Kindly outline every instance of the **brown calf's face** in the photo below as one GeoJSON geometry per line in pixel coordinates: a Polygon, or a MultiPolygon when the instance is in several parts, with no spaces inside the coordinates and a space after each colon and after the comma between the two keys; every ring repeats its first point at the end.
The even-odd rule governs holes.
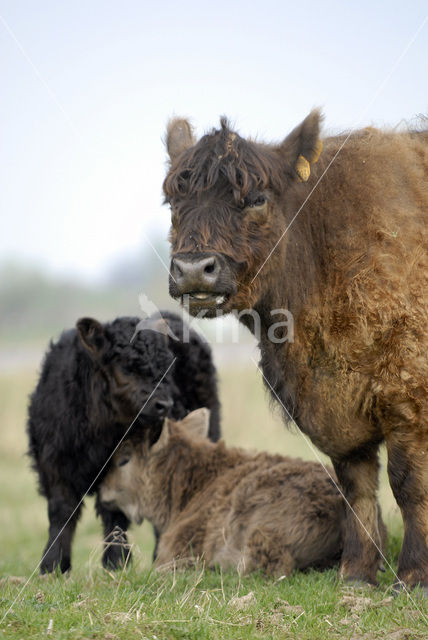
{"type": "Polygon", "coordinates": [[[113,458],[111,469],[101,486],[99,490],[99,496],[103,506],[114,511],[119,509],[127,516],[130,521],[140,525],[144,518],[144,509],[138,497],[144,493],[147,497],[146,475],[143,468],[148,465],[141,464],[145,456],[145,445],[136,446],[129,441],[125,441],[119,448],[113,458]]]}
{"type": "Polygon", "coordinates": [[[168,125],[167,146],[171,163],[164,184],[165,201],[170,204],[172,217],[171,240],[170,294],[188,304],[190,312],[196,315],[203,308],[209,316],[215,316],[217,311],[227,312],[233,309],[251,308],[258,301],[260,283],[254,278],[287,227],[287,213],[294,214],[293,205],[303,193],[301,183],[309,179],[311,162],[316,162],[320,153],[319,128],[320,114],[315,110],[278,146],[263,145],[243,138],[231,131],[226,120],[221,119],[221,128],[195,142],[189,122],[179,119],[174,120],[168,125]]]}
{"type": "Polygon", "coordinates": [[[165,459],[168,455],[171,433],[179,434],[190,440],[194,439],[207,438],[209,426],[209,409],[201,408],[190,413],[180,423],[165,419],[161,434],[157,442],[151,445],[149,435],[143,442],[135,443],[128,441],[123,442],[113,457],[111,468],[100,488],[99,493],[100,499],[104,507],[114,510],[120,509],[133,523],[141,524],[144,517],[152,521],[165,519],[165,510],[169,511],[171,505],[166,504],[167,495],[165,491],[165,459]]]}

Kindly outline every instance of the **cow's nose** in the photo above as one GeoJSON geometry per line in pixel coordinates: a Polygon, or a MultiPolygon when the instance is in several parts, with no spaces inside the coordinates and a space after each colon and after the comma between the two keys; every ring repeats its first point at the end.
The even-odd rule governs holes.
{"type": "Polygon", "coordinates": [[[202,292],[212,290],[218,278],[220,271],[220,264],[216,256],[209,256],[191,262],[181,258],[173,258],[171,262],[171,275],[182,293],[188,293],[196,291],[202,292]]]}

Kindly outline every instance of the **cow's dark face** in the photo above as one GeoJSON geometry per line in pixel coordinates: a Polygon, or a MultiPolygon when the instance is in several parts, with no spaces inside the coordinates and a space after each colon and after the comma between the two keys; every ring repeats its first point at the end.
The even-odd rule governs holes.
{"type": "Polygon", "coordinates": [[[172,366],[173,356],[168,347],[166,336],[152,331],[138,331],[131,342],[138,319],[132,318],[126,319],[122,318],[109,324],[103,325],[91,318],[83,318],[77,322],[78,334],[82,344],[94,362],[98,385],[92,385],[93,395],[98,393],[103,395],[99,400],[100,404],[106,400],[110,411],[112,421],[129,426],[138,414],[149,423],[155,425],[167,415],[172,406],[172,366]]]}
{"type": "Polygon", "coordinates": [[[173,221],[170,236],[172,247],[172,257],[170,271],[170,294],[175,298],[180,298],[193,314],[197,314],[202,309],[208,310],[207,316],[214,315],[219,310],[226,312],[232,309],[246,306],[251,286],[251,277],[256,274],[257,265],[261,263],[275,232],[271,214],[273,207],[271,194],[261,189],[248,194],[243,202],[236,203],[231,192],[224,188],[220,194],[218,188],[204,194],[203,200],[196,198],[185,200],[175,199],[171,203],[173,221]]]}
{"type": "Polygon", "coordinates": [[[278,267],[278,258],[283,248],[275,250],[287,225],[287,204],[296,200],[295,191],[301,189],[306,176],[300,172],[299,158],[310,158],[312,162],[319,153],[318,130],[319,114],[315,111],[278,147],[268,146],[245,140],[229,129],[226,121],[222,120],[222,128],[204,137],[195,144],[189,124],[183,120],[175,120],[168,126],[167,145],[171,160],[171,167],[164,183],[165,198],[171,209],[172,223],[170,238],[172,248],[169,286],[172,297],[180,299],[194,316],[203,309],[209,317],[236,309],[252,308],[260,297],[264,278],[278,267]]]}

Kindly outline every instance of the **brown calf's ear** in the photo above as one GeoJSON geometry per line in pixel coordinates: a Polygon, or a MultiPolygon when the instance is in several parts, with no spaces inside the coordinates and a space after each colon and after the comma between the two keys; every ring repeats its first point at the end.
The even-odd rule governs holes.
{"type": "Polygon", "coordinates": [[[322,151],[322,143],[319,136],[320,130],[320,125],[322,118],[319,110],[315,109],[286,137],[280,147],[281,152],[296,172],[298,181],[305,182],[309,179],[310,173],[310,165],[317,162],[322,151]]]}
{"type": "Polygon", "coordinates": [[[90,318],[80,318],[76,324],[77,332],[84,347],[94,356],[99,355],[105,350],[106,340],[103,326],[97,320],[90,318]]]}
{"type": "Polygon", "coordinates": [[[165,418],[162,429],[161,433],[158,440],[153,444],[151,448],[151,452],[156,453],[162,450],[168,444],[170,437],[170,431],[169,422],[168,418],[165,418]]]}
{"type": "Polygon", "coordinates": [[[209,409],[205,408],[200,408],[193,411],[186,416],[180,423],[189,435],[196,438],[205,439],[208,437],[210,413],[209,409]]]}
{"type": "Polygon", "coordinates": [[[195,144],[195,141],[192,128],[190,124],[186,119],[180,118],[172,118],[167,125],[166,144],[167,150],[172,162],[184,151],[195,144]]]}

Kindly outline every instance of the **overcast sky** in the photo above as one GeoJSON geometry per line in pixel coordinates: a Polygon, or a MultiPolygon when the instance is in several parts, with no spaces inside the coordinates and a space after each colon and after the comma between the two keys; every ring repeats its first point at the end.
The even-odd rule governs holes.
{"type": "Polygon", "coordinates": [[[1,127],[0,164],[0,204],[1,210],[0,258],[26,259],[54,271],[96,280],[119,256],[127,252],[152,251],[144,236],[166,235],[169,223],[168,209],[161,206],[161,186],[165,169],[165,153],[162,142],[166,121],[173,114],[190,116],[199,134],[218,123],[219,114],[227,114],[241,133],[278,141],[315,106],[323,107],[326,130],[337,131],[360,124],[393,125],[428,111],[428,21],[411,42],[428,13],[428,2],[318,1],[188,1],[98,0],[48,1],[0,0],[1,127]]]}

